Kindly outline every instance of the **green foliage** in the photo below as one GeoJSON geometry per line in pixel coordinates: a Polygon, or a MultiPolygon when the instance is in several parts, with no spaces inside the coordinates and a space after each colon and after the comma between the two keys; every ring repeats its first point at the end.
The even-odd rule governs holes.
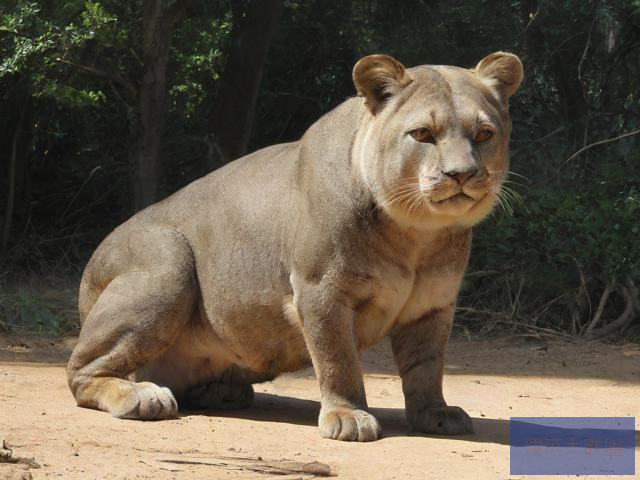
{"type": "MultiPolygon", "coordinates": [[[[576,294],[586,286],[593,310],[604,287],[611,282],[623,283],[627,277],[640,282],[640,230],[637,225],[640,214],[640,199],[638,195],[638,176],[624,175],[610,164],[608,171],[602,172],[597,182],[565,184],[561,181],[553,181],[546,185],[533,185],[522,191],[523,207],[517,208],[512,216],[499,213],[478,229],[475,241],[471,272],[483,272],[501,269],[502,275],[489,275],[493,284],[492,294],[488,296],[483,288],[488,285],[483,277],[470,275],[468,290],[475,293],[484,291],[483,308],[493,311],[504,311],[507,300],[499,290],[506,287],[500,280],[516,283],[521,279],[526,283],[520,301],[521,315],[535,316],[533,312],[554,301],[554,309],[546,312],[541,323],[570,331],[570,320],[573,312],[581,307],[576,294]],[[486,297],[496,300],[487,302],[486,297]]],[[[614,302],[609,311],[612,317],[619,308],[614,302]]],[[[479,300],[476,294],[468,302],[476,305],[479,300]]]]}
{"type": "Polygon", "coordinates": [[[0,30],[4,35],[11,34],[13,38],[13,45],[9,48],[3,43],[3,59],[0,65],[0,78],[17,74],[24,71],[46,52],[52,50],[55,45],[55,35],[49,22],[43,21],[39,18],[40,9],[37,2],[19,2],[14,12],[4,13],[0,16],[0,30]]]}
{"type": "MultiPolygon", "coordinates": [[[[0,65],[0,78],[19,75],[20,81],[29,80],[35,95],[59,94],[58,90],[68,90],[69,74],[73,72],[69,67],[78,68],[74,60],[99,44],[104,49],[124,46],[127,39],[127,31],[117,27],[117,17],[107,12],[99,2],[71,2],[46,8],[42,7],[39,2],[31,2],[20,0],[13,11],[0,15],[0,32],[10,36],[11,41],[5,40],[2,44],[3,59],[0,65]]],[[[69,95],[58,97],[68,102],[69,95]]],[[[78,98],[83,102],[87,98],[78,98]]]]}
{"type": "Polygon", "coordinates": [[[39,296],[27,291],[23,290],[12,294],[0,294],[0,330],[23,333],[34,333],[47,336],[57,336],[61,334],[61,322],[59,317],[52,312],[49,304],[39,296]]]}
{"type": "Polygon", "coordinates": [[[187,19],[177,33],[172,52],[172,61],[173,85],[170,89],[172,111],[190,119],[210,98],[210,90],[214,88],[215,82],[219,79],[224,57],[223,48],[230,34],[232,26],[232,19],[229,11],[222,19],[213,18],[198,21],[194,19],[187,19]]]}

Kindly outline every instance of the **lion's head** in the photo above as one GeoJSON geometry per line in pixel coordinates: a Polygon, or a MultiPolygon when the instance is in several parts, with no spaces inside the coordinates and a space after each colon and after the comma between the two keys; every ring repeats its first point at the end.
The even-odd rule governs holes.
{"type": "Polygon", "coordinates": [[[516,55],[497,51],[481,60],[473,70],[449,66],[420,66],[406,70],[397,60],[385,55],[371,55],[360,60],[354,67],[353,78],[358,94],[363,97],[368,110],[358,134],[353,152],[353,159],[364,178],[377,204],[394,219],[409,226],[427,228],[457,225],[472,226],[485,217],[497,202],[508,168],[508,147],[511,130],[511,123],[508,110],[509,97],[519,88],[523,75],[522,64],[516,55]]]}

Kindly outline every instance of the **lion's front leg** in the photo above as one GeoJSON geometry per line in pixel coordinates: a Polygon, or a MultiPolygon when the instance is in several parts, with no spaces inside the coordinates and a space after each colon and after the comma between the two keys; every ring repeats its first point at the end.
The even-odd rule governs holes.
{"type": "Polygon", "coordinates": [[[307,287],[303,290],[296,305],[301,316],[305,340],[319,381],[322,397],[320,414],[318,421],[321,435],[326,438],[350,441],[373,441],[380,437],[381,429],[377,420],[369,413],[365,411],[367,407],[361,368],[353,330],[354,313],[346,299],[326,286],[319,285],[307,287]]]}
{"type": "Polygon", "coordinates": [[[391,334],[392,348],[402,381],[405,403],[406,416],[412,431],[436,434],[461,434],[473,432],[471,419],[466,412],[459,407],[447,406],[443,396],[442,386],[445,352],[453,320],[454,305],[429,312],[425,316],[414,322],[397,327],[391,334]]]}

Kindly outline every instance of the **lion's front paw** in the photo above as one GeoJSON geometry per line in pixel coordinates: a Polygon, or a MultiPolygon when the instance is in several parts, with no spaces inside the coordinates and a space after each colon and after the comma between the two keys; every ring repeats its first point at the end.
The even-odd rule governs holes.
{"type": "Polygon", "coordinates": [[[319,418],[319,426],[322,437],[347,441],[372,441],[378,439],[381,435],[381,428],[378,422],[374,416],[365,411],[361,410],[350,409],[345,407],[322,407],[319,418]]]}
{"type": "Polygon", "coordinates": [[[426,433],[446,435],[462,434],[473,433],[473,427],[471,419],[467,413],[461,408],[456,406],[447,406],[445,407],[435,407],[426,409],[418,414],[410,421],[412,431],[426,433]]]}
{"type": "Polygon", "coordinates": [[[150,382],[135,383],[131,382],[127,382],[127,384],[120,385],[120,398],[116,405],[110,411],[114,417],[130,419],[149,420],[155,420],[171,418],[176,416],[178,408],[176,399],[170,390],[165,387],[161,387],[150,382]]]}

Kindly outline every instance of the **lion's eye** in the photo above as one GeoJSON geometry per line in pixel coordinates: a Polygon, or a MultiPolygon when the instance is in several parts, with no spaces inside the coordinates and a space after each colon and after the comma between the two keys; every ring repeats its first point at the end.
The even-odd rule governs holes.
{"type": "Polygon", "coordinates": [[[408,133],[417,141],[423,143],[430,143],[434,144],[436,143],[435,139],[431,133],[428,128],[418,128],[408,133]]]}
{"type": "Polygon", "coordinates": [[[491,130],[487,128],[482,128],[477,132],[475,137],[475,141],[479,143],[485,142],[492,138],[494,134],[495,133],[491,130]]]}

